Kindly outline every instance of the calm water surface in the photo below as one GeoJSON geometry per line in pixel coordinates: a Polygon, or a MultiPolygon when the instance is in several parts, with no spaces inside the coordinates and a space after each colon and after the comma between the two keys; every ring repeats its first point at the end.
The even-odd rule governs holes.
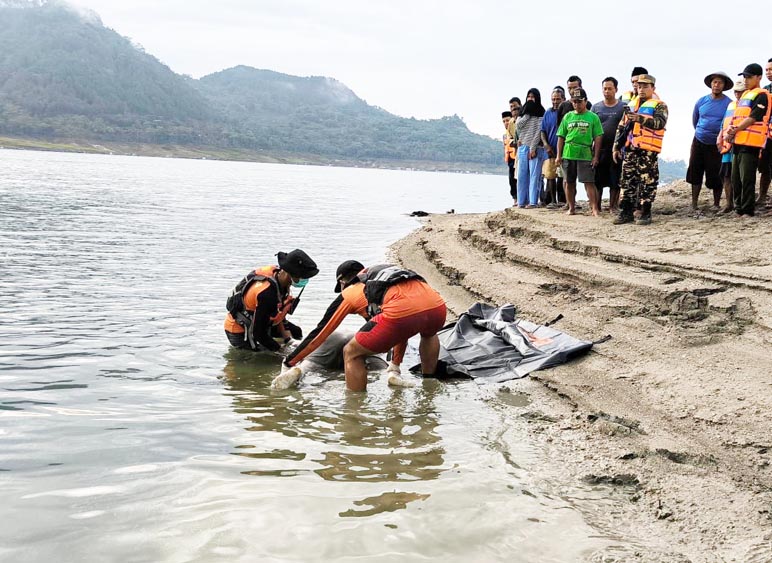
{"type": "Polygon", "coordinates": [[[424,382],[414,389],[394,391],[375,379],[366,394],[347,394],[340,374],[310,374],[298,389],[277,394],[267,389],[279,362],[229,350],[222,329],[224,300],[234,283],[252,267],[274,262],[275,251],[303,247],[323,269],[311,282],[295,317],[309,331],[331,300],[335,266],[348,257],[367,263],[383,260],[388,245],[418,225],[404,214],[413,210],[477,212],[503,208],[510,203],[505,177],[0,151],[0,550],[1,561],[518,561],[565,562],[582,560],[615,541],[588,524],[583,515],[613,506],[609,491],[557,483],[552,487],[538,479],[538,464],[545,460],[512,423],[527,401],[489,401],[475,384],[424,382]]]}

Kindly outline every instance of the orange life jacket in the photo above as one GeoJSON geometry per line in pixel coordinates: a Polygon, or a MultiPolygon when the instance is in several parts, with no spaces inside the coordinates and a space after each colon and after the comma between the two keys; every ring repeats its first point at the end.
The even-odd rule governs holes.
{"type": "MultiPolygon", "coordinates": [[[[655,130],[636,122],[629,134],[627,145],[630,146],[653,152],[660,153],[662,149],[662,142],[664,137],[665,129],[655,130]]],[[[631,107],[637,114],[646,117],[652,117],[656,108],[660,102],[658,99],[650,99],[636,107],[631,107]]],[[[640,103],[639,98],[636,98],[636,105],[640,103]]]]}
{"type": "Polygon", "coordinates": [[[737,105],[737,101],[732,101],[727,107],[722,123],[722,141],[721,154],[727,154],[731,149],[732,145],[733,144],[727,141],[727,130],[734,123],[735,111],[737,105]]]}
{"type": "Polygon", "coordinates": [[[772,108],[769,93],[762,88],[754,88],[756,89],[746,91],[737,103],[735,111],[735,123],[739,123],[750,116],[752,106],[756,98],[760,93],[764,93],[768,99],[765,115],[761,121],[757,121],[744,130],[738,131],[735,136],[734,143],[740,145],[752,147],[764,148],[769,135],[770,115],[772,108]]]}
{"type": "Polygon", "coordinates": [[[504,158],[505,162],[511,162],[515,161],[517,148],[510,146],[510,142],[513,140],[508,134],[504,134],[503,138],[504,154],[504,158]]]}
{"type": "Polygon", "coordinates": [[[230,302],[233,296],[229,300],[229,313],[226,318],[226,330],[235,333],[241,333],[252,325],[254,312],[257,307],[257,296],[271,285],[276,292],[278,304],[276,313],[269,318],[274,326],[280,324],[291,311],[295,298],[288,293],[283,292],[275,276],[281,268],[274,265],[256,269],[245,277],[234,290],[234,295],[240,292],[240,299],[232,312],[230,308],[230,302]]]}

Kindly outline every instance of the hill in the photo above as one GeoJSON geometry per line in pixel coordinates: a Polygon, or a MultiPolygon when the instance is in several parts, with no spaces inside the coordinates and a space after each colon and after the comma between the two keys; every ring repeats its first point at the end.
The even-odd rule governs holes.
{"type": "Polygon", "coordinates": [[[164,145],[254,151],[301,157],[313,161],[378,161],[415,166],[417,162],[450,163],[463,169],[467,164],[500,167],[500,142],[471,132],[457,115],[428,121],[404,118],[367,104],[342,83],[327,77],[300,77],[239,66],[195,80],[177,74],[128,39],[105,27],[96,14],[86,13],[56,0],[0,0],[0,135],[52,141],[164,145]]]}
{"type": "Polygon", "coordinates": [[[270,71],[240,66],[203,77],[196,85],[209,100],[220,107],[228,119],[242,124],[251,137],[240,142],[253,143],[258,148],[353,158],[374,158],[472,162],[496,164],[501,160],[501,145],[488,137],[471,133],[461,119],[455,116],[432,120],[407,119],[393,115],[380,108],[369,105],[343,84],[328,77],[297,77],[270,71]]]}

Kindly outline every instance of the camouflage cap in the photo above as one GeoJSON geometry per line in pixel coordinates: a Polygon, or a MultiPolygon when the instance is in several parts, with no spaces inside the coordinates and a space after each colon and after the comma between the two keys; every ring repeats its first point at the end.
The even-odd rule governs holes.
{"type": "Polygon", "coordinates": [[[651,84],[654,85],[656,84],[656,80],[654,76],[647,74],[643,74],[638,76],[638,84],[645,83],[651,84]]]}

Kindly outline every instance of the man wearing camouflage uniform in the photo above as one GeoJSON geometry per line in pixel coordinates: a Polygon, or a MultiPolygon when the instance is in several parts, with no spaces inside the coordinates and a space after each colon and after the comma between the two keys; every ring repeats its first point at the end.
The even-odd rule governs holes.
{"type": "Polygon", "coordinates": [[[668,110],[666,104],[654,96],[655,79],[652,75],[643,74],[638,77],[638,97],[623,118],[617,130],[614,146],[613,160],[618,163],[622,158],[622,147],[625,151],[622,170],[621,184],[624,190],[619,215],[613,224],[629,223],[634,221],[633,209],[640,208],[642,213],[635,224],[646,225],[651,224],[651,208],[656,195],[659,178],[658,155],[661,151],[663,138],[668,117],[668,110]]]}

